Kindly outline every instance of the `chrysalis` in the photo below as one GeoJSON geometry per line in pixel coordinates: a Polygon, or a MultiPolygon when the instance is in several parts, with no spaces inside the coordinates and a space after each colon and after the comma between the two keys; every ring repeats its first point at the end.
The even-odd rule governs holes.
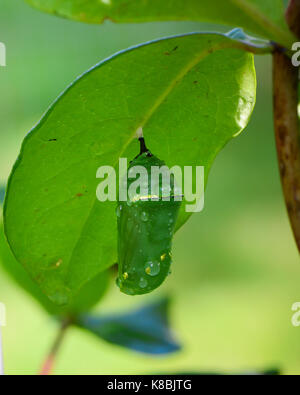
{"type": "Polygon", "coordinates": [[[156,178],[157,182],[151,176],[151,169],[166,166],[164,162],[153,155],[146,147],[144,138],[140,137],[141,152],[130,164],[127,172],[128,178],[128,190],[137,177],[130,179],[131,169],[137,166],[143,166],[148,176],[147,184],[140,188],[134,196],[128,196],[127,201],[118,201],[117,209],[119,266],[117,284],[122,292],[131,295],[135,295],[149,293],[161,285],[170,272],[170,267],[172,259],[171,252],[172,240],[181,202],[175,192],[175,184],[173,175],[167,170],[170,178],[169,188],[166,188],[162,177],[156,178]],[[153,189],[159,192],[153,195],[153,189]]]}

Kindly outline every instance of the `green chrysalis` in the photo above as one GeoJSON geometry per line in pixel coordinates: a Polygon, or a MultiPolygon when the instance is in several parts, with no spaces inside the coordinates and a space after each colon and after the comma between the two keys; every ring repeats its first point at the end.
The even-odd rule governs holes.
{"type": "Polygon", "coordinates": [[[128,196],[127,201],[118,201],[117,208],[119,266],[117,284],[122,292],[131,295],[135,295],[149,293],[161,285],[170,272],[170,268],[172,260],[171,252],[172,240],[181,202],[175,192],[175,184],[173,175],[169,173],[170,179],[169,187],[166,189],[161,176],[156,180],[156,190],[159,194],[153,196],[151,187],[155,182],[151,175],[151,169],[166,166],[164,162],[153,155],[146,147],[144,138],[140,137],[141,152],[130,164],[127,171],[128,181],[127,187],[129,192],[131,184],[137,179],[130,179],[131,170],[137,166],[143,166],[147,172],[148,178],[147,185],[143,185],[143,190],[137,188],[137,193],[133,196],[128,196]]]}

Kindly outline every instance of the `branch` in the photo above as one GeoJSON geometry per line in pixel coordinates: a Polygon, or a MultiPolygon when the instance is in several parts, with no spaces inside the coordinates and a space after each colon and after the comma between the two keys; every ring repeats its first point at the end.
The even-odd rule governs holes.
{"type": "Polygon", "coordinates": [[[72,322],[70,319],[65,319],[67,320],[62,321],[61,326],[58,333],[53,345],[47,358],[44,363],[40,372],[39,375],[51,375],[54,365],[57,354],[61,346],[65,336],[67,329],[71,326],[72,322]]]}
{"type": "Polygon", "coordinates": [[[286,12],[286,19],[291,31],[296,35],[296,37],[300,38],[300,0],[290,0],[289,5],[286,12]]]}
{"type": "MultiPolygon", "coordinates": [[[[279,50],[273,54],[273,75],[274,97],[274,117],[276,142],[280,172],[282,186],[286,204],[291,224],[299,251],[300,253],[300,140],[298,110],[298,78],[299,70],[291,64],[291,60],[279,50]]],[[[300,1],[296,0],[298,4],[300,1]]]]}

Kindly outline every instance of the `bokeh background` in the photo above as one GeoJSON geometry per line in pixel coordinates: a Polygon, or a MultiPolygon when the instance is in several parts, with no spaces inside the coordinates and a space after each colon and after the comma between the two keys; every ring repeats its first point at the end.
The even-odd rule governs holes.
{"type": "MultiPolygon", "coordinates": [[[[104,300],[96,309],[103,312],[122,311],[147,302],[162,294],[171,294],[173,298],[171,318],[175,333],[183,345],[182,351],[170,357],[152,358],[107,344],[80,330],[70,330],[58,358],[55,373],[60,374],[131,374],[163,372],[220,372],[231,373],[278,368],[284,373],[300,374],[300,328],[291,326],[292,304],[300,299],[300,269],[299,258],[289,225],[281,192],[273,134],[272,113],[271,57],[256,57],[258,80],[257,104],[250,123],[245,132],[229,144],[218,157],[211,172],[206,195],[205,211],[195,215],[177,234],[174,241],[174,265],[172,274],[160,290],[149,296],[131,298],[122,294],[113,286],[104,300]]],[[[18,153],[23,138],[61,91],[80,74],[101,60],[119,50],[148,40],[184,32],[214,30],[225,31],[230,29],[201,23],[152,23],[137,25],[115,25],[109,22],[99,26],[81,24],[46,15],[30,8],[20,0],[0,0],[0,40],[7,45],[7,68],[0,68],[0,185],[5,183],[18,153]]],[[[16,286],[0,266],[0,301],[7,305],[7,326],[3,330],[6,374],[36,374],[56,334],[56,325],[30,296],[16,286]]]]}

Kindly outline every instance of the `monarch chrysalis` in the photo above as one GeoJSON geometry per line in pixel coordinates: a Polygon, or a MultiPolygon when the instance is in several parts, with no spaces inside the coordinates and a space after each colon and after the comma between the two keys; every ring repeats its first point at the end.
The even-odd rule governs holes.
{"type": "Polygon", "coordinates": [[[136,166],[142,166],[146,169],[148,176],[148,183],[146,187],[147,194],[138,189],[138,193],[133,197],[128,197],[126,202],[118,201],[117,209],[119,266],[117,284],[122,292],[131,295],[135,295],[148,293],[160,286],[170,272],[170,267],[172,259],[171,252],[172,240],[181,202],[176,199],[174,176],[170,176],[170,187],[167,194],[160,176],[158,185],[159,196],[153,195],[151,186],[154,182],[151,176],[151,169],[155,166],[160,168],[166,164],[153,155],[146,147],[144,138],[140,137],[141,152],[130,164],[127,171],[128,177],[128,191],[134,180],[130,180],[130,170],[136,166]]]}

